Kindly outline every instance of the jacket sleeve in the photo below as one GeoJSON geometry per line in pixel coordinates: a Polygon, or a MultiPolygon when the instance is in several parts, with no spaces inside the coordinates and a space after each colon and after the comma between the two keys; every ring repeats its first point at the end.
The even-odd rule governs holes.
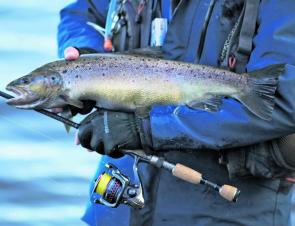
{"type": "Polygon", "coordinates": [[[94,28],[87,24],[88,21],[95,23],[105,28],[105,19],[107,14],[108,0],[100,0],[77,0],[76,2],[69,5],[60,11],[60,22],[58,28],[58,51],[59,57],[63,57],[63,53],[65,48],[72,46],[79,48],[90,48],[95,50],[98,52],[103,52],[103,38],[94,28]]]}
{"type": "Polygon", "coordinates": [[[150,117],[153,145],[156,150],[183,149],[213,149],[217,150],[221,149],[239,147],[265,141],[283,136],[295,132],[295,61],[295,4],[293,0],[279,2],[275,0],[265,0],[261,2],[258,21],[259,25],[257,33],[253,40],[254,44],[254,49],[251,54],[247,69],[249,71],[260,69],[269,65],[281,63],[286,63],[284,74],[280,76],[278,89],[276,95],[276,102],[271,121],[262,120],[251,113],[243,106],[238,102],[232,99],[224,99],[223,104],[220,111],[213,113],[202,111],[189,109],[184,106],[155,106],[150,113],[150,117]]]}

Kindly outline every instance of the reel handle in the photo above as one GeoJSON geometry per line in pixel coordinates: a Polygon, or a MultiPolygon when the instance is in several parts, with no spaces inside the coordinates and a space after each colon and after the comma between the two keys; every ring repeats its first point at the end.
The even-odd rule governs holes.
{"type": "Polygon", "coordinates": [[[207,180],[202,177],[202,174],[195,170],[179,163],[178,162],[172,170],[172,174],[176,177],[183,180],[193,184],[205,184],[213,188],[218,191],[221,196],[225,199],[232,202],[236,202],[240,192],[236,187],[229,185],[224,185],[220,186],[207,180]]]}

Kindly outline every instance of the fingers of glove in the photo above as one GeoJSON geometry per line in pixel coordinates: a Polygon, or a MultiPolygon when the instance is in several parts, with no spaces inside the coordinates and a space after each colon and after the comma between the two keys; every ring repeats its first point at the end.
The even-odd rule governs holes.
{"type": "Polygon", "coordinates": [[[119,151],[119,146],[123,146],[122,145],[114,144],[112,141],[112,139],[106,137],[103,139],[107,142],[104,143],[104,150],[105,154],[106,154],[113,158],[119,158],[124,156],[123,152],[119,151]]]}
{"type": "Polygon", "coordinates": [[[73,116],[77,115],[78,113],[83,115],[86,114],[87,114],[92,111],[92,110],[95,106],[96,105],[96,101],[88,100],[82,101],[83,103],[83,107],[82,109],[74,106],[69,106],[71,112],[73,116]]]}
{"type": "Polygon", "coordinates": [[[91,142],[93,134],[93,128],[90,122],[85,124],[81,125],[78,132],[78,138],[81,145],[85,148],[90,149],[92,150],[91,146],[91,142]]]}
{"type": "Polygon", "coordinates": [[[95,129],[95,131],[93,131],[92,137],[90,142],[91,150],[95,151],[101,154],[108,154],[106,153],[105,153],[103,140],[102,138],[102,134],[100,130],[99,129],[95,129]]]}
{"type": "Polygon", "coordinates": [[[92,110],[95,106],[96,105],[96,101],[88,100],[86,101],[82,101],[83,103],[83,107],[82,109],[71,105],[67,105],[62,108],[53,108],[48,110],[50,111],[57,114],[61,114],[61,116],[68,118],[70,118],[78,114],[83,114],[81,115],[87,114],[92,111],[92,110]]]}
{"type": "Polygon", "coordinates": [[[74,47],[70,46],[71,47],[66,48],[64,52],[64,56],[66,60],[74,60],[78,59],[80,55],[79,50],[74,47]]]}

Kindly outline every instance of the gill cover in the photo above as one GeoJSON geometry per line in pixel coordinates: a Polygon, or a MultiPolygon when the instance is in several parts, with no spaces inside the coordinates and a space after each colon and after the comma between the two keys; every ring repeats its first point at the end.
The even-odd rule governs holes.
{"type": "Polygon", "coordinates": [[[53,105],[60,105],[61,102],[58,97],[62,91],[62,85],[63,81],[59,73],[45,66],[35,70],[29,74],[13,81],[6,86],[6,89],[15,93],[16,97],[9,100],[6,102],[9,104],[19,108],[29,109],[36,108],[49,108],[53,105]]]}

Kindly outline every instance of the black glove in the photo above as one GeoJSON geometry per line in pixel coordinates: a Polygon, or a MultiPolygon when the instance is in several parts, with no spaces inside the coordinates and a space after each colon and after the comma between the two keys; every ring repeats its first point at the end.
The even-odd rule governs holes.
{"type": "Polygon", "coordinates": [[[288,169],[294,172],[295,172],[295,134],[290,134],[290,135],[282,137],[272,142],[273,144],[272,155],[275,161],[280,167],[288,169]]]}
{"type": "Polygon", "coordinates": [[[72,116],[74,116],[78,114],[78,113],[83,115],[86,114],[87,114],[92,111],[92,110],[95,106],[96,105],[96,101],[88,100],[83,100],[82,103],[83,103],[83,107],[82,109],[71,105],[66,106],[64,109],[64,110],[68,110],[66,109],[68,108],[72,116]]]}
{"type": "Polygon", "coordinates": [[[293,143],[291,144],[295,138],[287,140],[286,138],[280,138],[280,139],[268,141],[252,145],[224,151],[226,161],[225,162],[227,166],[229,173],[230,177],[250,177],[252,176],[266,178],[284,178],[291,175],[295,171],[294,155],[290,153],[294,150],[289,148],[294,147],[293,143]]]}
{"type": "Polygon", "coordinates": [[[79,139],[82,146],[86,148],[97,152],[101,154],[109,155],[112,157],[119,157],[123,155],[117,150],[122,149],[142,149],[146,145],[151,145],[150,138],[149,128],[144,130],[143,125],[143,119],[136,118],[135,114],[131,113],[118,112],[105,110],[99,110],[87,116],[81,123],[78,134],[79,139]]]}

